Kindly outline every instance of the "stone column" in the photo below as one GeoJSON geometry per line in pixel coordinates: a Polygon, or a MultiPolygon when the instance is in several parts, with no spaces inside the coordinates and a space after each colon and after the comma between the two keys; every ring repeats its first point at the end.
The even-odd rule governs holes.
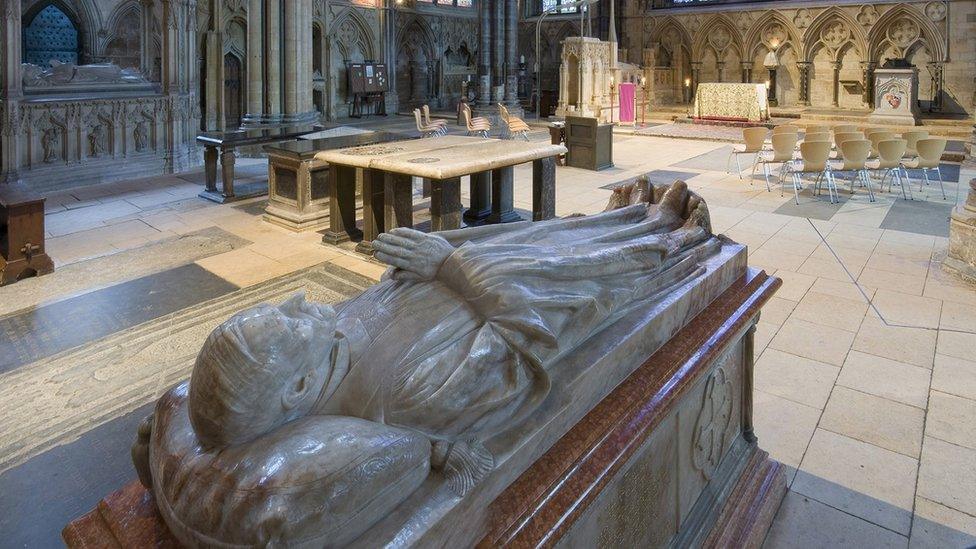
{"type": "Polygon", "coordinates": [[[21,24],[22,16],[22,0],[4,0],[0,5],[0,135],[0,184],[16,182],[19,177],[19,169],[21,165],[20,144],[22,140],[20,120],[19,102],[22,97],[22,76],[21,72],[22,52],[21,24]]]}
{"type": "MultiPolygon", "coordinates": [[[[946,271],[955,274],[972,283],[976,282],[976,179],[972,179],[969,183],[970,188],[965,201],[955,206],[951,213],[949,231],[949,239],[947,256],[943,263],[943,267],[946,271]]],[[[961,180],[958,185],[965,185],[961,180]]]]}
{"type": "Polygon", "coordinates": [[[724,82],[724,75],[725,61],[717,61],[716,64],[718,79],[719,82],[724,82]]]}
{"type": "Polygon", "coordinates": [[[941,112],[943,106],[944,76],[944,64],[941,62],[928,63],[928,67],[932,76],[932,92],[931,111],[941,112]]]}
{"type": "MultiPolygon", "coordinates": [[[[387,78],[389,85],[389,90],[386,94],[387,112],[397,112],[398,105],[396,64],[396,17],[397,13],[395,0],[383,0],[379,15],[381,58],[387,68],[387,78]]],[[[327,42],[327,38],[323,36],[323,43],[327,42]]]]}
{"type": "Polygon", "coordinates": [[[741,77],[743,83],[748,83],[752,82],[752,74],[753,64],[750,62],[746,62],[744,61],[740,63],[741,69],[741,77]]]}
{"type": "Polygon", "coordinates": [[[265,51],[264,36],[264,0],[249,0],[247,18],[247,107],[243,122],[247,124],[259,124],[263,121],[264,111],[264,55],[265,51]]]}
{"type": "Polygon", "coordinates": [[[693,104],[696,93],[698,84],[700,80],[701,68],[702,62],[692,62],[692,84],[691,86],[689,102],[693,104]]]}
{"type": "Polygon", "coordinates": [[[478,101],[477,106],[483,108],[487,107],[491,101],[491,5],[491,0],[482,0],[478,2],[479,7],[478,20],[479,42],[478,79],[478,101]]]}
{"type": "Polygon", "coordinates": [[[153,4],[153,0],[140,0],[140,30],[141,34],[140,45],[140,70],[144,76],[150,77],[152,69],[151,42],[152,30],[153,4]]]}
{"type": "Polygon", "coordinates": [[[518,99],[518,38],[518,0],[504,0],[505,6],[505,36],[504,40],[505,46],[505,102],[510,111],[515,110],[512,115],[522,117],[518,99]]]}
{"type": "Polygon", "coordinates": [[[809,62],[797,62],[799,73],[799,82],[798,99],[801,105],[806,106],[810,106],[809,79],[809,70],[811,63],[809,62]]]}
{"type": "Polygon", "coordinates": [[[874,99],[874,70],[876,66],[876,62],[862,62],[862,100],[864,104],[871,108],[875,108],[874,99]]]}
{"type": "Polygon", "coordinates": [[[223,3],[215,3],[210,25],[206,33],[206,56],[205,63],[207,70],[204,83],[205,87],[204,92],[205,103],[202,115],[204,119],[204,128],[209,131],[224,129],[224,113],[223,82],[224,78],[223,65],[223,34],[220,30],[219,25],[222,18],[223,3]]]}
{"type": "Polygon", "coordinates": [[[192,161],[200,161],[197,157],[191,158],[189,144],[199,123],[193,114],[197,103],[196,92],[193,86],[196,80],[196,0],[162,0],[162,93],[166,96],[168,113],[163,130],[165,169],[170,172],[185,169],[192,161]]]}
{"type": "Polygon", "coordinates": [[[283,38],[284,42],[284,70],[283,79],[284,83],[283,110],[285,117],[285,121],[289,121],[293,115],[299,112],[297,87],[299,82],[300,60],[301,53],[298,45],[301,39],[299,35],[300,0],[283,0],[284,8],[283,38]]]}
{"type": "Polygon", "coordinates": [[[277,123],[281,121],[282,115],[281,92],[281,73],[283,61],[281,52],[282,30],[281,18],[282,4],[281,0],[266,0],[265,17],[265,37],[266,44],[264,55],[265,79],[264,118],[267,123],[277,123]]]}
{"type": "Polygon", "coordinates": [[[837,61],[831,62],[832,68],[832,107],[838,107],[839,105],[840,82],[839,79],[840,77],[841,63],[837,61]]]}
{"type": "Polygon", "coordinates": [[[505,33],[505,5],[508,0],[492,0],[492,15],[491,36],[492,58],[492,104],[504,101],[505,71],[505,45],[504,41],[505,33]]]}

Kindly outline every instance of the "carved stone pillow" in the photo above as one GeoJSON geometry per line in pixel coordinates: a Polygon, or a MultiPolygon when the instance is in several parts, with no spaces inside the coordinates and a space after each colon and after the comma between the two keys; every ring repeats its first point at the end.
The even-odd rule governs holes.
{"type": "Polygon", "coordinates": [[[355,418],[335,416],[312,416],[296,420],[252,442],[220,449],[205,449],[198,443],[189,421],[187,409],[188,383],[184,383],[172,389],[157,404],[150,448],[150,463],[154,493],[161,512],[175,536],[188,546],[248,546],[285,545],[325,547],[346,544],[388,513],[420,485],[429,474],[430,443],[423,434],[355,418]]]}

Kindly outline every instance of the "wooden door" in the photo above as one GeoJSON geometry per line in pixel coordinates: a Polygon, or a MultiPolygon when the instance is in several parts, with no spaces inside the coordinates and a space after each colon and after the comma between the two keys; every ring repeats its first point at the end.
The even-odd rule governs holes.
{"type": "Polygon", "coordinates": [[[244,103],[242,77],[242,64],[239,58],[231,53],[227,53],[224,57],[224,100],[225,130],[229,131],[238,128],[241,123],[244,103]]]}

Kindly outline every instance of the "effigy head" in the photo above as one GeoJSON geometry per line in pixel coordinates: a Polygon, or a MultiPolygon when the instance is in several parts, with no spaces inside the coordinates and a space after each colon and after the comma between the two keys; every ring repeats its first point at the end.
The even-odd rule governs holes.
{"type": "Polygon", "coordinates": [[[190,420],[198,439],[206,446],[227,446],[247,442],[307,413],[315,403],[329,374],[332,348],[335,341],[336,313],[330,305],[307,303],[301,293],[276,306],[264,304],[238,313],[213,330],[199,353],[191,376],[188,407],[190,420]]]}

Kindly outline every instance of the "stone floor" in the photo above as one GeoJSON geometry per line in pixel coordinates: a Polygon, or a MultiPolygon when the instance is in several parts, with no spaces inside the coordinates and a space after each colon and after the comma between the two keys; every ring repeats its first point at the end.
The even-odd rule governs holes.
{"type": "MultiPolygon", "coordinates": [[[[599,172],[558,167],[557,214],[592,213],[602,210],[614,186],[647,171],[656,182],[681,177],[708,202],[715,230],[749,246],[751,263],[783,279],[783,287],[761,313],[757,343],[755,422],[761,445],[789,468],[790,489],[766,542],[767,547],[966,547],[976,543],[976,289],[942,273],[948,215],[960,177],[965,182],[976,174],[947,163],[946,201],[936,186],[923,187],[912,203],[885,192],[872,204],[861,187],[851,196],[845,182],[837,205],[804,189],[797,205],[789,193],[725,172],[729,145],[710,141],[618,134],[614,143],[615,167],[599,172]]],[[[324,300],[338,300],[378,279],[385,266],[346,249],[324,246],[318,233],[294,234],[261,221],[264,198],[222,206],[198,198],[204,176],[200,170],[62,192],[48,197],[48,249],[58,267],[54,274],[0,288],[0,400],[6,404],[0,434],[0,546],[46,547],[57,543],[59,528],[134,475],[126,453],[137,423],[160,391],[188,374],[193,354],[211,327],[236,308],[303,289],[324,300]],[[56,495],[35,490],[41,480],[57,480],[56,495]]],[[[242,158],[237,169],[242,183],[266,180],[266,161],[242,158]]],[[[516,207],[531,208],[530,167],[516,169],[516,207]]],[[[371,120],[362,126],[410,129],[412,119],[371,120]]],[[[532,139],[549,139],[545,130],[536,130],[532,139]]]]}

